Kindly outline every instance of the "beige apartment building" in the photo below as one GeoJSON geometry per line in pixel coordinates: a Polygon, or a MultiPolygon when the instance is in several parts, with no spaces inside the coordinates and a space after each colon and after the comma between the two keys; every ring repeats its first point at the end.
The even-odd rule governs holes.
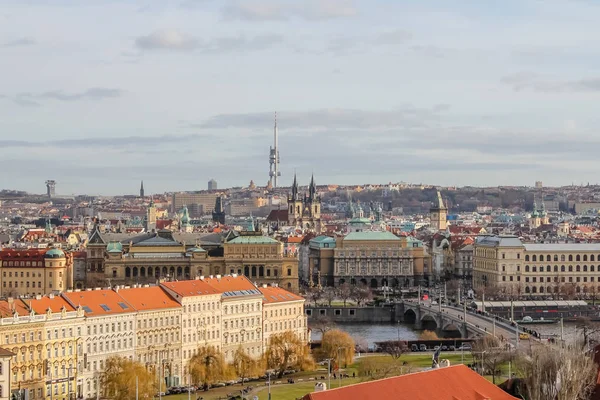
{"type": "Polygon", "coordinates": [[[600,292],[600,244],[578,243],[524,243],[516,236],[486,236],[477,238],[474,245],[473,284],[475,288],[497,286],[505,292],[517,296],[524,296],[552,297],[573,295],[582,296],[600,292]]]}
{"type": "Polygon", "coordinates": [[[235,275],[201,277],[194,280],[166,282],[158,286],[117,287],[111,289],[77,290],[64,292],[59,296],[47,296],[28,299],[11,299],[0,302],[0,346],[13,353],[10,383],[12,391],[21,388],[31,400],[82,398],[90,399],[101,395],[100,378],[109,357],[118,356],[141,362],[168,386],[177,386],[189,383],[187,371],[188,362],[201,346],[215,346],[231,363],[235,352],[240,346],[250,355],[258,359],[264,353],[270,335],[290,330],[306,341],[308,337],[303,298],[279,287],[258,288],[247,277],[235,275]]]}
{"type": "Polygon", "coordinates": [[[41,249],[30,248],[26,249],[18,249],[8,248],[0,251],[0,296],[5,297],[32,296],[64,291],[73,288],[73,259],[71,253],[66,253],[59,248],[41,249]]]}
{"type": "Polygon", "coordinates": [[[196,217],[211,213],[214,209],[215,204],[218,193],[210,192],[199,192],[195,193],[191,192],[180,192],[178,193],[173,193],[172,198],[172,212],[179,212],[185,205],[188,208],[192,217],[196,217]]]}
{"type": "Polygon", "coordinates": [[[264,298],[263,305],[263,345],[265,350],[268,346],[269,340],[272,335],[280,334],[289,331],[294,332],[303,342],[308,342],[307,317],[304,310],[304,305],[305,299],[299,296],[284,290],[278,287],[268,287],[265,285],[259,288],[264,298]]]}

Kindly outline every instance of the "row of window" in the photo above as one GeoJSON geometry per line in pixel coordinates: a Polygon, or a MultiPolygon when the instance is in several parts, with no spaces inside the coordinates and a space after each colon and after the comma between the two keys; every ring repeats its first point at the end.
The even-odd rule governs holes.
{"type": "Polygon", "coordinates": [[[183,311],[188,313],[195,312],[216,310],[220,309],[220,303],[218,302],[212,302],[210,303],[202,303],[202,311],[200,308],[200,304],[192,304],[184,305],[183,307],[183,311]]]}
{"type": "Polygon", "coordinates": [[[303,326],[302,320],[298,321],[294,320],[295,321],[287,321],[271,323],[269,325],[265,325],[265,332],[271,332],[279,330],[280,331],[286,331],[290,329],[294,329],[299,328],[303,326]]]}
{"type": "Polygon", "coordinates": [[[112,351],[130,348],[133,348],[133,338],[127,339],[117,339],[117,340],[94,342],[93,344],[87,343],[87,354],[103,353],[105,351],[112,351]],[[126,345],[129,343],[129,346],[126,345]]]}
{"type": "Polygon", "coordinates": [[[247,318],[245,321],[243,318],[241,319],[232,320],[228,321],[224,321],[224,329],[228,329],[229,328],[233,329],[238,328],[253,327],[260,324],[260,322],[258,318],[247,318]]]}
{"type": "Polygon", "coordinates": [[[87,334],[88,336],[92,334],[91,331],[95,336],[98,332],[101,334],[105,333],[126,331],[129,332],[133,330],[133,321],[129,321],[129,329],[127,329],[127,322],[119,322],[108,324],[110,323],[96,325],[87,327],[87,334]]]}
{"type": "Polygon", "coordinates": [[[183,322],[183,328],[189,327],[204,326],[211,324],[211,320],[212,320],[212,324],[219,323],[219,317],[217,316],[213,316],[211,317],[205,317],[194,319],[189,320],[189,322],[184,319],[183,322]]]}
{"type": "MultiPolygon", "coordinates": [[[[285,308],[283,309],[279,308],[274,310],[270,310],[270,318],[282,316],[293,315],[297,315],[295,314],[301,315],[303,311],[302,312],[302,307],[298,307],[296,308],[288,307],[290,308],[285,308]]],[[[269,316],[265,310],[265,318],[269,317],[269,316]]]]}
{"type": "MultiPolygon", "coordinates": [[[[30,288],[36,288],[36,282],[32,282],[28,281],[26,282],[20,282],[20,287],[25,288],[23,287],[30,288]]],[[[19,282],[14,282],[14,287],[12,281],[9,281],[7,287],[7,281],[3,281],[3,287],[6,288],[6,287],[13,288],[18,288],[19,286],[19,282]]],[[[42,282],[38,280],[37,284],[37,288],[42,288],[42,282]]],[[[49,282],[50,287],[52,287],[52,282],[49,282]]],[[[60,287],[62,287],[62,282],[60,282],[60,287]]]]}
{"type": "MultiPolygon", "coordinates": [[[[145,328],[162,327],[167,325],[179,325],[179,316],[171,316],[170,318],[168,317],[153,318],[146,319],[142,321],[138,319],[138,329],[145,328]],[[169,323],[170,320],[170,324],[169,323]]],[[[184,322],[185,325],[185,319],[184,322]]]]}
{"type": "Polygon", "coordinates": [[[244,304],[238,305],[224,306],[224,314],[243,313],[258,311],[260,311],[261,307],[261,303],[259,301],[258,303],[244,304]]]}
{"type": "MultiPolygon", "coordinates": [[[[561,289],[557,286],[547,286],[549,287],[540,286],[539,289],[535,286],[531,287],[527,286],[525,288],[525,293],[559,293],[561,289]]],[[[596,288],[592,286],[589,288],[586,286],[583,287],[577,286],[574,288],[576,293],[588,293],[593,291],[600,292],[600,285],[596,288]]]]}
{"type": "MultiPolygon", "coordinates": [[[[544,255],[531,255],[531,258],[529,255],[525,255],[525,261],[530,261],[534,262],[539,260],[540,261],[559,261],[559,256],[555,254],[553,257],[550,255],[546,255],[544,259],[544,255]]],[[[560,261],[576,261],[588,261],[588,256],[586,253],[582,256],[578,254],[574,258],[572,254],[567,256],[563,254],[564,255],[560,255],[560,261]]],[[[595,261],[595,254],[591,254],[589,257],[589,261],[595,261]]],[[[600,255],[598,255],[596,259],[600,261],[600,255]]]]}
{"type": "MultiPolygon", "coordinates": [[[[26,278],[32,277],[36,277],[36,273],[34,272],[27,272],[21,271],[20,273],[20,277],[28,277],[26,278]]],[[[3,277],[6,278],[7,276],[9,277],[13,277],[13,272],[9,271],[8,274],[5,270],[3,273],[3,277]]],[[[15,271],[14,276],[14,277],[18,277],[19,276],[19,272],[15,271]]],[[[43,273],[39,272],[38,271],[37,276],[37,277],[41,277],[43,273]]]]}
{"type": "Polygon", "coordinates": [[[209,330],[205,331],[193,332],[192,334],[188,333],[187,336],[187,341],[185,333],[183,336],[183,341],[187,343],[194,343],[198,340],[214,340],[219,339],[220,330],[209,330]]]}

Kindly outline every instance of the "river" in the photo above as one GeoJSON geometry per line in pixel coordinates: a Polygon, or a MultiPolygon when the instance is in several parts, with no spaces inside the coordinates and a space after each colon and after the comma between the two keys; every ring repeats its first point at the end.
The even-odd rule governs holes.
{"type": "MultiPolygon", "coordinates": [[[[401,340],[418,340],[419,332],[414,330],[411,324],[371,324],[367,323],[361,324],[355,324],[349,323],[347,324],[338,324],[335,328],[345,331],[350,334],[355,341],[366,341],[369,347],[373,347],[374,343],[379,341],[394,340],[400,339],[401,340]]],[[[321,340],[321,333],[319,332],[311,331],[311,340],[321,340]]]]}
{"type": "MultiPolygon", "coordinates": [[[[366,341],[369,347],[372,348],[375,342],[390,340],[414,340],[418,339],[420,332],[413,329],[413,324],[398,324],[358,324],[348,323],[346,324],[338,324],[335,328],[345,331],[351,335],[355,341],[366,341]]],[[[555,334],[559,339],[561,334],[560,324],[558,324],[524,325],[523,327],[539,332],[544,337],[555,334]]],[[[575,323],[564,323],[564,340],[568,343],[577,340],[581,340],[581,333],[576,328],[575,323]]],[[[321,332],[311,331],[311,340],[321,340],[321,332]]]]}

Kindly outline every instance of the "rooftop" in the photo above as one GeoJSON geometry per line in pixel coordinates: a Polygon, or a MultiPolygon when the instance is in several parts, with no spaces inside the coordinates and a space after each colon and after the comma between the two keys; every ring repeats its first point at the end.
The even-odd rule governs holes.
{"type": "Polygon", "coordinates": [[[521,241],[518,237],[510,235],[504,236],[482,236],[478,237],[475,244],[479,246],[500,247],[523,247],[523,243],[521,241]]]}
{"type": "Polygon", "coordinates": [[[430,370],[384,379],[356,384],[309,394],[303,397],[303,400],[343,400],[350,399],[373,400],[389,399],[402,400],[516,400],[516,398],[508,394],[464,365],[458,365],[430,370]]]}
{"type": "Polygon", "coordinates": [[[576,252],[591,251],[600,252],[600,243],[537,243],[533,244],[523,244],[526,251],[535,252],[539,251],[542,252],[546,251],[551,252],[561,251],[570,252],[576,252]]]}
{"type": "Polygon", "coordinates": [[[149,287],[131,288],[119,289],[117,293],[138,311],[147,310],[153,310],[171,308],[177,308],[181,305],[170,296],[159,286],[153,286],[149,287]]]}
{"type": "Polygon", "coordinates": [[[295,294],[289,292],[279,287],[271,287],[262,287],[258,288],[263,295],[265,299],[264,303],[276,303],[294,301],[304,300],[305,299],[295,294]]]}
{"type": "Polygon", "coordinates": [[[266,236],[239,236],[226,243],[231,244],[277,244],[280,243],[276,240],[266,236]]]}
{"type": "Polygon", "coordinates": [[[366,231],[362,232],[354,232],[350,233],[344,237],[344,241],[400,241],[401,239],[395,235],[390,232],[384,231],[366,231]]]}
{"type": "Polygon", "coordinates": [[[87,317],[91,317],[105,315],[125,313],[134,311],[132,305],[127,303],[118,293],[110,289],[102,289],[100,290],[95,290],[75,292],[67,292],[62,294],[65,299],[74,307],[81,305],[87,317]]]}

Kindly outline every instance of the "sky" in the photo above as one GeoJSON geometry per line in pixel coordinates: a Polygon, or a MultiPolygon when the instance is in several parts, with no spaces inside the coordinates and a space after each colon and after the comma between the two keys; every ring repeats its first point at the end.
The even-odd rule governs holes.
{"type": "Polygon", "coordinates": [[[267,184],[269,148],[272,144],[274,111],[278,116],[282,185],[290,186],[295,171],[301,184],[307,184],[313,172],[318,185],[405,182],[463,186],[530,185],[541,179],[546,186],[598,182],[600,71],[600,1],[594,0],[455,0],[192,0],[160,1],[0,0],[0,188],[44,192],[44,180],[55,179],[57,194],[134,194],[142,179],[147,193],[204,189],[212,177],[223,187],[267,184]]]}

